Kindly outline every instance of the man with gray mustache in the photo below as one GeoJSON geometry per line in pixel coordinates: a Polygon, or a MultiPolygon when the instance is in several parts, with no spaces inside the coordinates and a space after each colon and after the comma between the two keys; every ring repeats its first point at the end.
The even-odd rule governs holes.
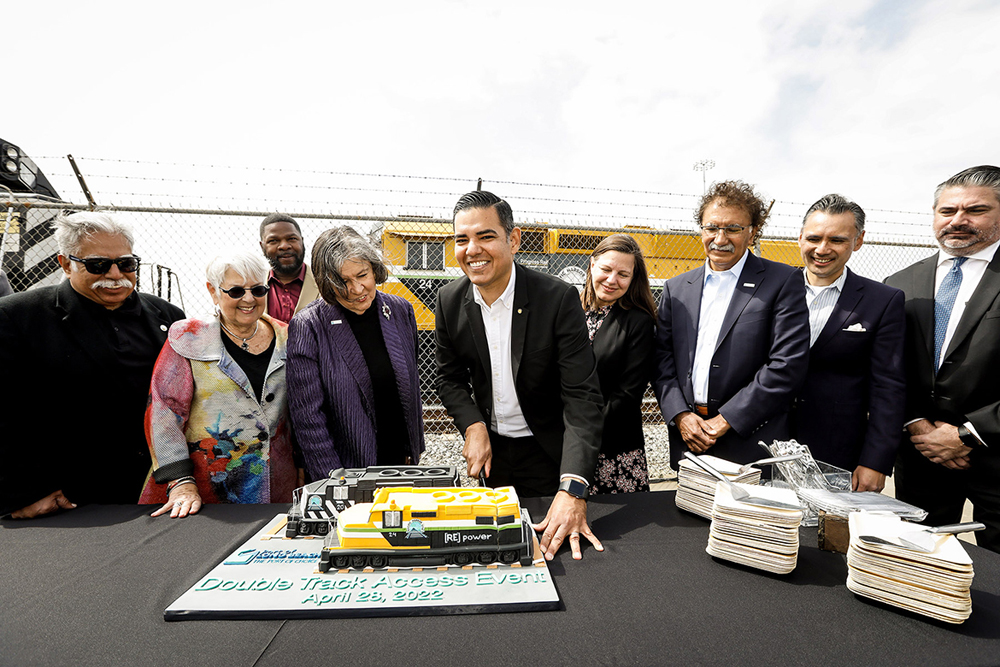
{"type": "Polygon", "coordinates": [[[764,453],[756,443],[788,439],[787,413],[793,397],[807,376],[810,332],[802,273],[787,265],[759,258],[747,250],[760,238],[767,214],[767,206],[751,185],[738,181],[715,183],[703,197],[695,217],[707,259],[706,264],[666,281],[660,302],[656,338],[657,379],[653,382],[662,413],[669,426],[671,464],[676,468],[684,450],[709,454],[740,463],[750,463],[764,453]]]}
{"type": "Polygon", "coordinates": [[[57,218],[54,224],[59,263],[67,279],[60,284],[27,291],[0,299],[0,361],[10,393],[5,396],[4,438],[0,439],[0,515],[28,518],[75,507],[80,503],[136,503],[150,468],[150,457],[144,434],[143,420],[153,367],[171,323],[184,317],[183,311],[162,299],[135,290],[140,259],[132,253],[134,238],[130,227],[103,212],[83,212],[57,218]]]}
{"type": "Polygon", "coordinates": [[[959,522],[966,498],[973,503],[975,519],[988,527],[976,536],[979,545],[1000,553],[1000,329],[1000,188],[1000,168],[988,165],[966,169],[940,184],[935,192],[933,229],[940,251],[886,279],[886,283],[905,292],[906,327],[904,359],[906,370],[906,428],[897,456],[895,471],[896,496],[929,512],[925,524],[938,525],[959,522]]]}

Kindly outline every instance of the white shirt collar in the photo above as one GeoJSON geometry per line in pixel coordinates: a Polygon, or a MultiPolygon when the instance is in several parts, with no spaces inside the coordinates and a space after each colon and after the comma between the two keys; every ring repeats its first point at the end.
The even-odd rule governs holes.
{"type": "MultiPolygon", "coordinates": [[[[968,259],[975,259],[982,260],[988,263],[992,261],[1000,245],[1000,239],[992,244],[971,255],[967,256],[968,259]]],[[[939,249],[937,264],[939,268],[944,262],[955,258],[955,256],[946,253],[943,249],[939,249]]]]}
{"type": "Polygon", "coordinates": [[[831,284],[823,286],[819,286],[811,285],[806,278],[807,269],[803,269],[806,289],[813,294],[817,293],[825,289],[834,288],[839,292],[843,292],[843,287],[846,281],[847,274],[849,269],[845,266],[844,270],[838,278],[831,284]]]}
{"type": "MultiPolygon", "coordinates": [[[[512,262],[511,269],[508,283],[504,291],[493,304],[500,302],[506,309],[511,309],[515,288],[516,267],[512,262]]],[[[478,286],[474,286],[474,301],[482,307],[491,308],[486,303],[481,294],[478,286]]]]}
{"type": "Polygon", "coordinates": [[[721,279],[727,274],[732,274],[733,278],[738,278],[742,271],[750,253],[750,249],[747,248],[740,260],[735,265],[729,269],[724,271],[716,271],[711,268],[709,260],[706,257],[705,270],[705,280],[707,281],[709,275],[713,275],[717,276],[721,279]]]}

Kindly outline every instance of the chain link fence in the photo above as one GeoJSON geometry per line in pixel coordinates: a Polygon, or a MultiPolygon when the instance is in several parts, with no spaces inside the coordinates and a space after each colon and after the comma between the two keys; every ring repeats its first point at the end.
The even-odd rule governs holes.
{"type": "MultiPolygon", "coordinates": [[[[438,401],[434,388],[433,309],[438,288],[462,274],[455,260],[451,221],[446,208],[468,189],[464,183],[451,192],[421,192],[439,201],[430,215],[320,213],[295,210],[294,203],[267,202],[267,208],[236,210],[232,208],[187,208],[125,204],[95,207],[129,220],[136,232],[135,253],[142,257],[138,289],[158,295],[180,306],[190,316],[209,313],[213,304],[205,285],[205,266],[221,250],[258,247],[260,221],[274,211],[289,211],[301,225],[308,259],[312,242],[324,229],[348,223],[382,249],[392,275],[382,289],[403,296],[413,304],[419,330],[419,359],[427,438],[443,438],[460,451],[460,438],[438,401]]],[[[541,184],[498,183],[494,191],[515,190],[525,208],[536,207],[520,220],[522,243],[515,260],[526,266],[550,273],[582,289],[589,255],[601,240],[612,233],[627,233],[636,238],[644,254],[657,301],[664,281],[704,262],[704,252],[690,215],[697,199],[694,195],[676,195],[670,204],[643,204],[640,200],[624,214],[620,203],[538,195],[541,184]],[[597,218],[586,213],[588,204],[607,212],[597,218]],[[645,207],[657,207],[653,215],[643,215],[645,207]]],[[[4,203],[0,260],[15,292],[57,283],[62,279],[50,226],[52,218],[61,211],[87,210],[94,207],[77,203],[53,202],[29,196],[9,196],[4,203]]],[[[901,211],[883,211],[885,220],[869,220],[867,241],[849,264],[858,274],[878,280],[932,253],[937,247],[930,241],[930,215],[901,211]]],[[[796,235],[806,204],[779,202],[756,252],[767,258],[801,267],[796,235]]],[[[669,477],[666,429],[650,389],[644,405],[644,419],[652,478],[669,477]]],[[[654,194],[670,194],[618,191],[622,200],[654,194]]]]}

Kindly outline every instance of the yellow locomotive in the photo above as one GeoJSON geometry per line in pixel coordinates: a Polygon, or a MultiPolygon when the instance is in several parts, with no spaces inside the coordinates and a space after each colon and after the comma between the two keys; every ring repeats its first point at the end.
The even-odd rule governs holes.
{"type": "Polygon", "coordinates": [[[528,565],[532,564],[533,532],[527,512],[521,509],[516,492],[512,487],[491,488],[441,488],[385,487],[376,491],[373,502],[356,504],[340,513],[336,529],[326,536],[319,563],[320,572],[331,569],[429,566],[501,563],[528,565]]]}

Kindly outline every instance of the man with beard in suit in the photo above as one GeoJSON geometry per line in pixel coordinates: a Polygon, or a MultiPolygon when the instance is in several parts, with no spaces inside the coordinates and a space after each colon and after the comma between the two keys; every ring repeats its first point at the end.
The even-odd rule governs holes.
{"type": "Polygon", "coordinates": [[[966,169],[940,184],[935,192],[933,230],[940,247],[938,253],[887,278],[886,283],[905,292],[906,330],[904,361],[906,368],[906,430],[897,459],[895,478],[897,497],[930,512],[925,524],[940,525],[959,521],[966,498],[972,501],[975,519],[988,527],[976,536],[979,545],[1000,553],[1000,343],[1000,168],[987,165],[966,169]]]}

